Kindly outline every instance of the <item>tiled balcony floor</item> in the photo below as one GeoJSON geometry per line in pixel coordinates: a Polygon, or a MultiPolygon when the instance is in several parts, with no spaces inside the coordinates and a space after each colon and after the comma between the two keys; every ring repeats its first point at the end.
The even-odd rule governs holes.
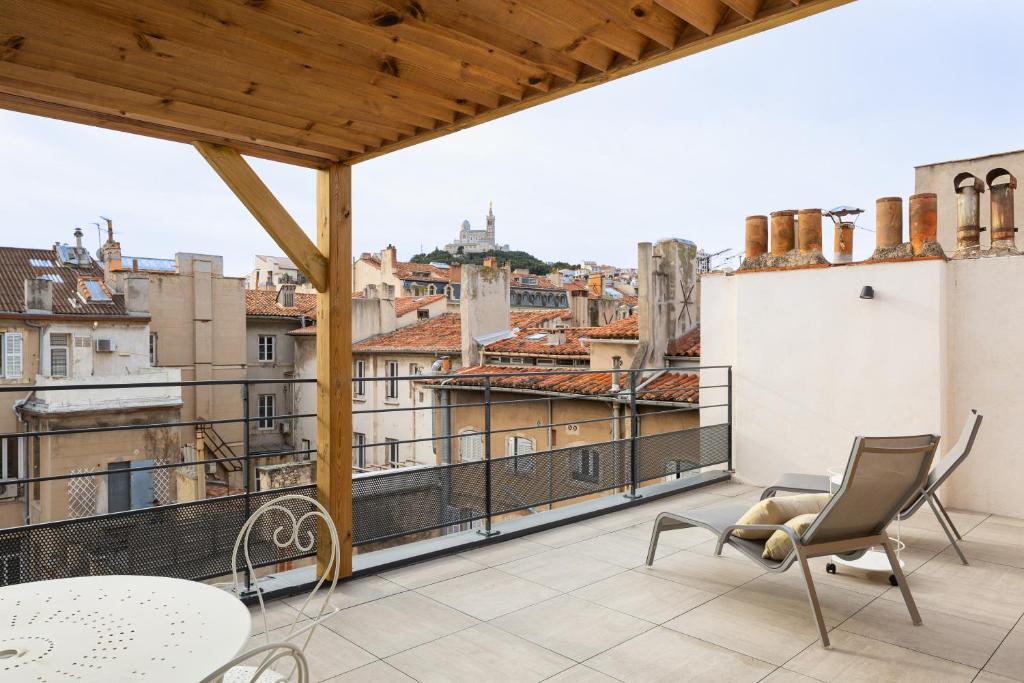
{"type": "MultiPolygon", "coordinates": [[[[548,681],[562,683],[592,681],[888,681],[1024,681],[1024,520],[953,511],[971,566],[961,566],[927,508],[901,526],[910,583],[925,624],[913,627],[897,589],[889,587],[886,576],[827,575],[824,557],[814,561],[815,577],[833,642],[831,651],[820,648],[798,567],[780,575],[765,574],[750,561],[734,556],[714,557],[710,533],[696,528],[665,533],[653,569],[642,566],[652,521],[658,511],[692,509],[732,499],[756,501],[760,491],[731,482],[511,541],[353,581],[338,588],[334,602],[344,609],[325,622],[307,651],[315,681],[548,681]]],[[[302,599],[271,602],[271,630],[290,621],[302,599]]]]}

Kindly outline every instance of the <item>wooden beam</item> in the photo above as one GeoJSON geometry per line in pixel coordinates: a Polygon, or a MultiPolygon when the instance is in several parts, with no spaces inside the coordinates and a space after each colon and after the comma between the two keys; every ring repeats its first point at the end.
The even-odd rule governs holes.
{"type": "Polygon", "coordinates": [[[725,4],[749,21],[755,20],[758,12],[762,4],[762,0],[722,0],[725,4]]]}
{"type": "Polygon", "coordinates": [[[726,8],[719,0],[655,0],[658,4],[709,36],[714,34],[719,23],[725,14],[726,8]]]}
{"type": "MultiPolygon", "coordinates": [[[[328,288],[317,296],[317,497],[327,509],[337,529],[341,546],[341,564],[338,570],[338,577],[350,576],[352,571],[352,468],[351,464],[352,426],[351,374],[352,366],[351,317],[352,266],[351,219],[351,166],[336,164],[317,172],[317,242],[320,250],[328,256],[328,288]]],[[[330,559],[326,543],[319,543],[317,560],[318,575],[322,576],[330,559]]],[[[323,529],[318,538],[329,538],[323,529]]]]}
{"type": "Polygon", "coordinates": [[[200,153],[280,247],[320,293],[328,290],[328,259],[321,253],[237,151],[230,147],[197,141],[193,143],[200,153]]]}

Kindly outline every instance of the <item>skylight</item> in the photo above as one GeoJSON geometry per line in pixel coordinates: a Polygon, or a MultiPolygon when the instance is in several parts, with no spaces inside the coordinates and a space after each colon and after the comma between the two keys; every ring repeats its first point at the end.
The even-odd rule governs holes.
{"type": "Polygon", "coordinates": [[[87,279],[82,281],[86,291],[88,301],[100,303],[103,302],[111,302],[112,300],[98,280],[87,279]]]}
{"type": "Polygon", "coordinates": [[[48,280],[55,283],[60,284],[64,282],[62,278],[59,274],[47,273],[39,276],[41,280],[42,279],[48,280]]]}
{"type": "Polygon", "coordinates": [[[525,339],[532,340],[538,340],[546,338],[546,333],[533,333],[535,334],[528,335],[525,339]]]}
{"type": "Polygon", "coordinates": [[[29,260],[29,264],[34,267],[40,267],[51,268],[56,267],[52,260],[46,259],[41,259],[33,258],[29,260]]]}

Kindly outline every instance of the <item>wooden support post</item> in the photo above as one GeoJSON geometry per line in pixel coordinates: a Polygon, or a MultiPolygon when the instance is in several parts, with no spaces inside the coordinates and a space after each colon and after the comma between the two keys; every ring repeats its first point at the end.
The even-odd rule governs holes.
{"type": "MultiPolygon", "coordinates": [[[[337,528],[341,550],[340,577],[349,576],[352,570],[352,469],[351,462],[352,428],[351,373],[352,366],[351,333],[352,250],[351,241],[351,166],[336,164],[317,172],[317,247],[328,259],[328,287],[317,295],[317,497],[327,509],[337,528]]],[[[322,543],[318,549],[317,568],[320,576],[331,558],[322,543]]],[[[319,539],[330,537],[322,530],[319,539]]]]}

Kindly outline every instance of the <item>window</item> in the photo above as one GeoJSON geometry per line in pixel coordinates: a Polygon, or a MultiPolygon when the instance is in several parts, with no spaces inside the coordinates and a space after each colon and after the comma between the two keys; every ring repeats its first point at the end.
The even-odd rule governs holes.
{"type": "Polygon", "coordinates": [[[430,284],[427,288],[427,295],[432,296],[437,294],[437,289],[435,285],[434,284],[430,284]]]}
{"type": "Polygon", "coordinates": [[[21,332],[8,332],[0,335],[0,349],[3,353],[3,361],[0,365],[0,376],[9,379],[20,379],[23,374],[23,357],[22,353],[23,345],[23,337],[21,332]]]}
{"type": "Polygon", "coordinates": [[[263,362],[272,362],[275,358],[275,341],[276,337],[273,335],[258,335],[258,361],[263,362]]]}
{"type": "Polygon", "coordinates": [[[484,451],[483,434],[471,431],[467,431],[460,434],[460,462],[474,462],[481,461],[484,456],[484,451]]]}
{"type": "Polygon", "coordinates": [[[150,366],[157,367],[157,333],[151,332],[149,335],[149,360],[150,366]]]}
{"type": "Polygon", "coordinates": [[[0,481],[24,478],[25,456],[25,438],[13,436],[0,439],[0,481]]]}
{"type": "Polygon", "coordinates": [[[523,437],[516,436],[507,438],[506,451],[507,456],[522,456],[520,457],[509,457],[507,461],[507,466],[510,472],[521,474],[527,474],[532,473],[535,469],[535,458],[531,455],[534,451],[534,442],[530,439],[523,437]]]}
{"type": "Polygon", "coordinates": [[[385,438],[385,444],[386,454],[388,462],[388,466],[392,468],[396,468],[400,467],[399,444],[397,439],[385,438]]]}
{"type": "Polygon", "coordinates": [[[421,308],[417,310],[417,320],[425,320],[429,319],[430,315],[429,310],[421,308]]]}
{"type": "Polygon", "coordinates": [[[419,364],[415,363],[409,363],[409,375],[412,376],[421,375],[421,370],[419,364]]]}
{"type": "Polygon", "coordinates": [[[597,449],[589,447],[585,447],[580,449],[578,456],[574,460],[573,465],[572,478],[579,481],[592,482],[596,483],[599,479],[599,453],[597,449]]]}
{"type": "Polygon", "coordinates": [[[65,333],[51,333],[49,336],[50,352],[50,376],[55,377],[68,377],[69,369],[69,335],[65,333]]]}
{"type": "Polygon", "coordinates": [[[386,399],[398,399],[398,379],[390,379],[398,377],[399,371],[399,365],[397,361],[388,361],[386,367],[386,372],[388,379],[386,381],[386,399]]]}
{"type": "Polygon", "coordinates": [[[360,397],[365,396],[365,382],[363,379],[365,376],[365,360],[356,360],[354,366],[354,376],[356,380],[353,385],[353,389],[354,395],[360,397]]]}
{"type": "Polygon", "coordinates": [[[258,396],[258,413],[257,428],[263,430],[269,430],[274,428],[275,402],[275,394],[262,394],[258,396]]]}
{"type": "Polygon", "coordinates": [[[365,448],[366,438],[364,433],[353,432],[353,466],[360,469],[365,469],[366,465],[366,459],[365,448]]]}

